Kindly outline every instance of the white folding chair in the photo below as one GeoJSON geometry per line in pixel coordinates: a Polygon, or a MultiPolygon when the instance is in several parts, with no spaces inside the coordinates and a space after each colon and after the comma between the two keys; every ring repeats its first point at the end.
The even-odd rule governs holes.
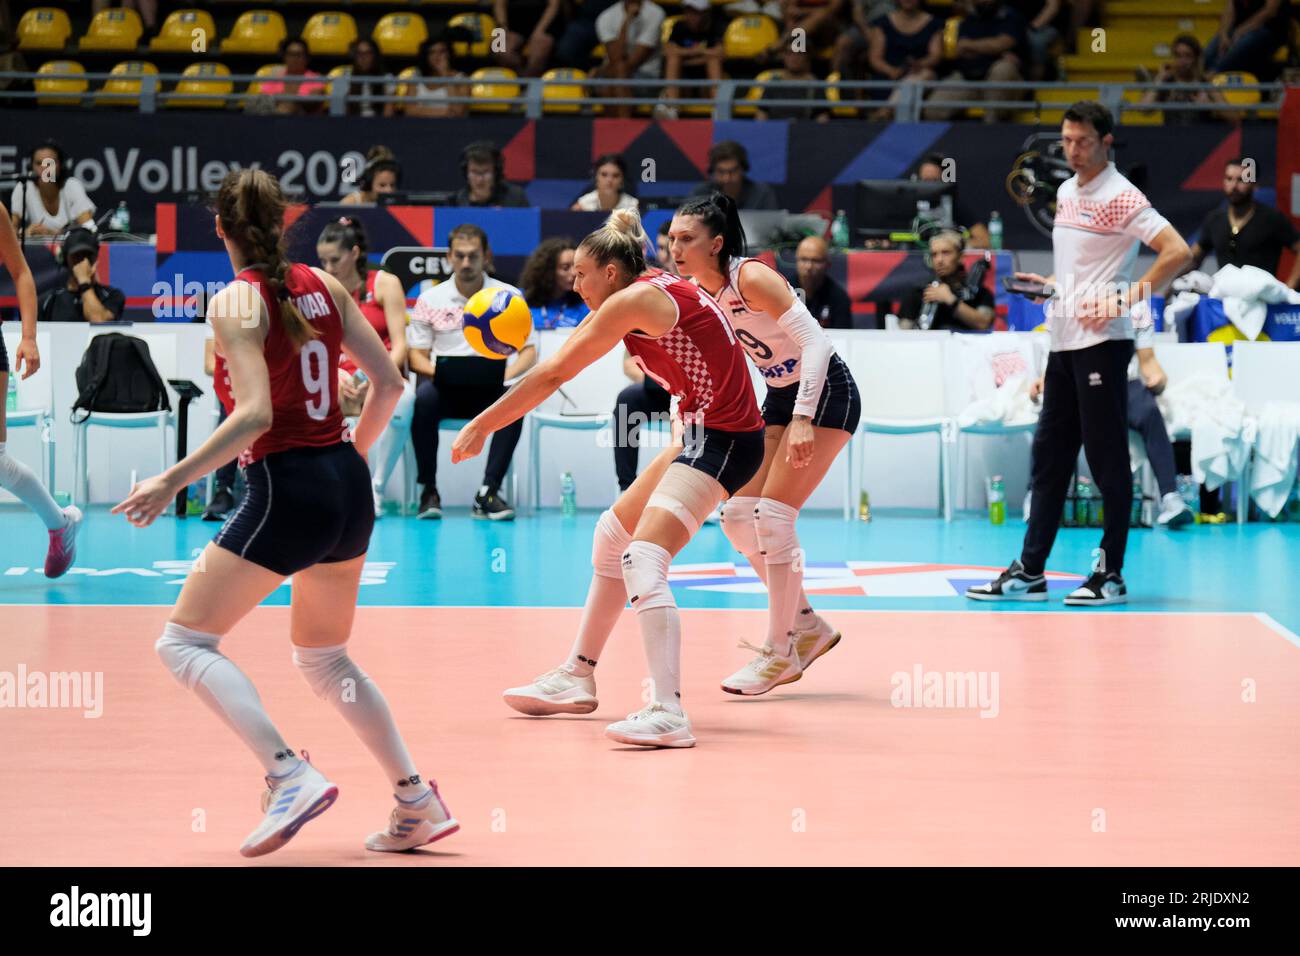
{"type": "MultiPolygon", "coordinates": [[[[1268,402],[1300,403],[1300,342],[1258,342],[1243,341],[1234,343],[1232,373],[1233,391],[1246,406],[1248,413],[1258,417],[1268,402]]],[[[1238,489],[1238,522],[1244,523],[1247,513],[1246,499],[1249,495],[1252,451],[1238,489]]]]}
{"type": "MultiPolygon", "coordinates": [[[[12,429],[37,428],[45,453],[42,457],[42,482],[53,494],[55,478],[55,449],[53,379],[51,371],[52,356],[49,332],[38,332],[36,342],[41,361],[40,369],[25,381],[17,371],[14,359],[21,335],[5,332],[4,340],[11,367],[10,377],[16,388],[17,408],[6,413],[7,428],[12,429]]],[[[7,396],[0,396],[0,401],[7,401],[7,396]]]]}
{"type": "Polygon", "coordinates": [[[855,479],[866,467],[859,458],[865,454],[866,434],[893,435],[935,434],[939,439],[939,488],[940,510],[946,521],[952,520],[948,446],[952,441],[953,423],[945,411],[945,333],[907,333],[905,338],[896,333],[865,333],[855,339],[851,350],[850,367],[861,394],[862,416],[857,433],[850,443],[857,446],[851,451],[844,493],[844,509],[846,517],[852,513],[852,497],[855,479]]]}
{"type": "MultiPolygon", "coordinates": [[[[152,412],[122,413],[92,412],[87,418],[74,424],[74,474],[73,493],[74,503],[87,503],[89,498],[88,461],[88,434],[91,427],[130,429],[157,428],[159,443],[159,473],[166,470],[168,458],[168,429],[175,424],[174,411],[161,410],[152,412]]],[[[176,377],[176,335],[169,333],[136,333],[132,330],[132,335],[145,341],[154,364],[168,391],[169,398],[174,404],[176,397],[166,383],[168,379],[176,377]]],[[[97,335],[117,329],[92,330],[86,344],[97,335]]]]}

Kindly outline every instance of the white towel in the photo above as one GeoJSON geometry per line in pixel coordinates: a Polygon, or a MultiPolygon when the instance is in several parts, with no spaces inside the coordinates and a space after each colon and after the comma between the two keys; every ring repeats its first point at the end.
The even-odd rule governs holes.
{"type": "Polygon", "coordinates": [[[1178,293],[1187,292],[1203,294],[1208,294],[1213,284],[1213,280],[1206,272],[1195,270],[1176,279],[1170,284],[1173,292],[1178,293]]]}
{"type": "Polygon", "coordinates": [[[1213,490],[1239,478],[1243,472],[1254,436],[1254,422],[1246,414],[1245,406],[1232,392],[1228,382],[1205,375],[1195,375],[1185,379],[1172,380],[1157,400],[1172,437],[1190,435],[1192,444],[1193,479],[1213,490]]]}
{"type": "Polygon", "coordinates": [[[1300,293],[1296,293],[1269,273],[1255,266],[1238,267],[1228,264],[1216,273],[1210,295],[1223,301],[1225,316],[1248,340],[1255,341],[1264,327],[1268,304],[1284,302],[1300,305],[1300,293]]]}
{"type": "Polygon", "coordinates": [[[1259,416],[1255,461],[1252,470],[1250,484],[1251,495],[1262,510],[1273,518],[1284,508],[1296,479],[1297,469],[1297,445],[1300,441],[1300,404],[1289,402],[1267,402],[1259,416]]]}

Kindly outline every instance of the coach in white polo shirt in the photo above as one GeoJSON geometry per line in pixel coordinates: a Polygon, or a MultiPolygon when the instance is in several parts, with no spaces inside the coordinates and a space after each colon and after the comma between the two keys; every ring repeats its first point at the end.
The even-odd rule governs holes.
{"type": "MultiPolygon", "coordinates": [[[[506,383],[524,374],[537,361],[536,332],[509,362],[482,357],[470,347],[463,334],[463,308],[469,297],[484,288],[518,289],[487,275],[492,260],[487,234],[475,225],[460,225],[451,231],[448,238],[448,257],[454,276],[421,293],[412,312],[407,337],[410,368],[419,375],[412,421],[412,441],[417,460],[418,480],[422,487],[418,518],[440,518],[442,514],[436,479],[439,422],[446,418],[473,418],[499,398],[506,389],[506,383]]],[[[499,491],[522,431],[522,420],[492,436],[482,485],[474,501],[472,513],[475,518],[510,520],[515,512],[499,491]]]]}
{"type": "Polygon", "coordinates": [[[1052,345],[1045,377],[1042,409],[1034,439],[1031,479],[1032,508],[1021,556],[995,581],[966,590],[967,597],[982,600],[1047,600],[1045,565],[1056,536],[1081,443],[1104,504],[1104,527],[1099,559],[1085,584],[1065,597],[1066,604],[1094,606],[1126,602],[1126,588],[1121,575],[1128,533],[1131,480],[1128,450],[1127,371],[1134,349],[1134,330],[1128,309],[1177,276],[1191,256],[1185,240],[1109,160],[1114,119],[1106,108],[1089,100],[1072,105],[1065,113],[1061,134],[1065,157],[1076,174],[1059,188],[1053,234],[1054,278],[1019,272],[1016,278],[1050,285],[1056,290],[1047,306],[1052,345]],[[1131,281],[1140,242],[1158,253],[1155,263],[1135,282],[1131,281]]]}

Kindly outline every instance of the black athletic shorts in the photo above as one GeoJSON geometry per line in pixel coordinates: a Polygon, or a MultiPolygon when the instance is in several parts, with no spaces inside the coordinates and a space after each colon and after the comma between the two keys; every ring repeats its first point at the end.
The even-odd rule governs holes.
{"type": "Polygon", "coordinates": [[[245,468],[246,488],[241,504],[215,536],[214,544],[285,577],[317,564],[348,561],[367,552],[375,517],[370,474],[365,461],[349,441],[329,446],[297,448],[269,454],[245,468]]]}
{"type": "MultiPolygon", "coordinates": [[[[829,365],[816,411],[812,418],[813,426],[845,430],[851,435],[856,432],[861,413],[861,402],[858,389],[847,365],[838,354],[833,353],[829,365]]],[[[764,401],[762,415],[768,426],[788,426],[792,419],[799,386],[798,381],[782,387],[769,388],[764,401]]]]}
{"type": "Polygon", "coordinates": [[[0,336],[0,372],[8,372],[10,369],[7,352],[2,334],[0,336]]]}
{"type": "Polygon", "coordinates": [[[686,429],[684,450],[674,461],[702,471],[717,480],[731,496],[751,480],[761,467],[764,456],[764,431],[760,429],[752,432],[729,432],[705,427],[701,429],[686,429]]]}

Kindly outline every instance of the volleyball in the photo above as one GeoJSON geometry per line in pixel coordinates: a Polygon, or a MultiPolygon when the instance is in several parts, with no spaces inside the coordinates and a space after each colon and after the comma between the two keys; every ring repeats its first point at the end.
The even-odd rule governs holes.
{"type": "Polygon", "coordinates": [[[483,356],[496,359],[504,359],[522,348],[532,331],[532,319],[531,310],[520,294],[511,289],[501,288],[483,288],[468,299],[463,311],[463,330],[467,341],[474,350],[483,356]]]}

